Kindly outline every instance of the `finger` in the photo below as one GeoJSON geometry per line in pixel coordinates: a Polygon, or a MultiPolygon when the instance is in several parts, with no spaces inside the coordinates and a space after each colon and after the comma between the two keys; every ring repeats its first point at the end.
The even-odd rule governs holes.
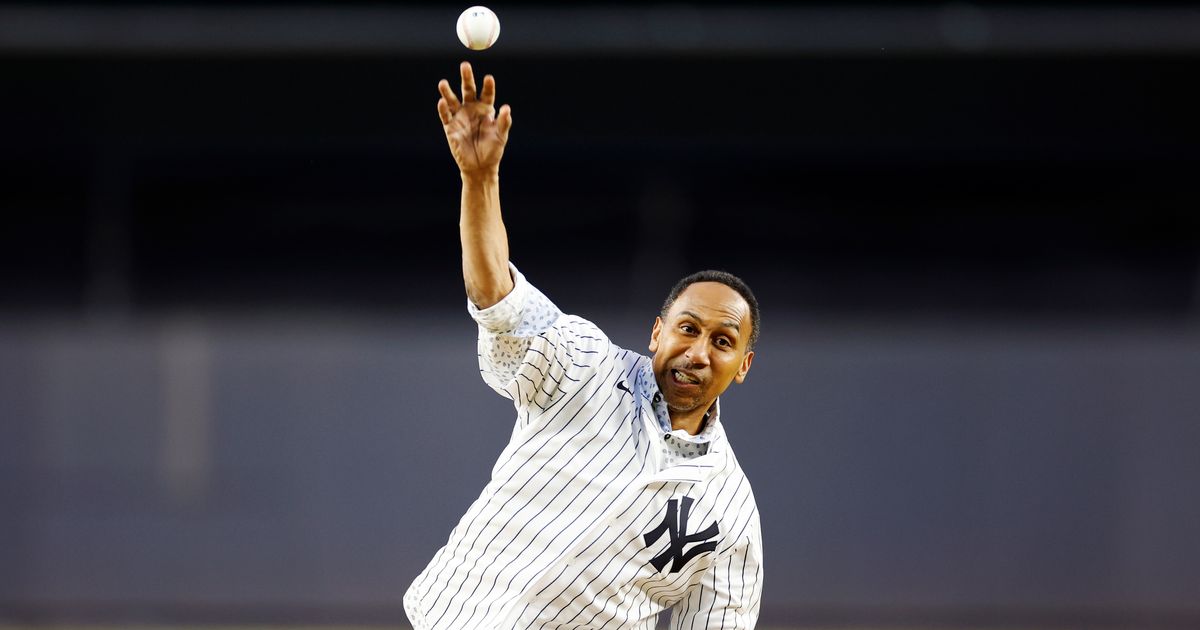
{"type": "Polygon", "coordinates": [[[511,108],[507,105],[503,105],[500,109],[496,120],[497,130],[503,142],[507,142],[509,131],[512,125],[511,108]]]}
{"type": "Polygon", "coordinates": [[[460,66],[461,78],[462,103],[467,103],[476,100],[476,86],[471,66],[469,62],[463,61],[460,66]]]}
{"type": "Polygon", "coordinates": [[[484,77],[482,90],[480,96],[480,101],[489,106],[494,105],[495,99],[495,81],[493,76],[489,74],[484,77]]]}
{"type": "Polygon", "coordinates": [[[438,83],[438,89],[441,96],[446,102],[450,113],[453,114],[459,109],[460,105],[458,99],[451,89],[447,80],[443,79],[438,83]]]}
{"type": "Polygon", "coordinates": [[[452,119],[452,115],[447,101],[443,98],[440,98],[437,103],[437,110],[441,121],[443,125],[448,125],[452,119]]]}

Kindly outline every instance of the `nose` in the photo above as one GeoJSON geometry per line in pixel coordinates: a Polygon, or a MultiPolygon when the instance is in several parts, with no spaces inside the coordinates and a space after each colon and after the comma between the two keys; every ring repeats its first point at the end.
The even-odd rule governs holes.
{"type": "Polygon", "coordinates": [[[703,336],[699,336],[691,343],[685,353],[685,358],[693,365],[703,367],[708,366],[708,342],[707,338],[703,336]]]}

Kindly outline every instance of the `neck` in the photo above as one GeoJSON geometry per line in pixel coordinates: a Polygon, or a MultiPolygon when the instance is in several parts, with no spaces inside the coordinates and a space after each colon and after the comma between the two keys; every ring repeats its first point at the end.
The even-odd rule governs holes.
{"type": "Polygon", "coordinates": [[[712,404],[707,408],[699,408],[686,412],[678,412],[674,410],[668,409],[672,427],[673,430],[683,429],[690,435],[697,435],[705,428],[706,418],[712,409],[712,404]]]}

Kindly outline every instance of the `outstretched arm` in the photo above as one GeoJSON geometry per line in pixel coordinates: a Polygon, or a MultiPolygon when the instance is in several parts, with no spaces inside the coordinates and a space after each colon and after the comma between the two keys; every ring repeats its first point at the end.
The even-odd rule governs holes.
{"type": "Polygon", "coordinates": [[[438,101],[437,108],[451,152],[460,170],[462,185],[460,228],[464,280],[468,298],[479,308],[487,308],[497,303],[511,291],[514,285],[508,266],[508,240],[502,219],[499,197],[499,167],[512,122],[509,105],[501,106],[497,115],[495,108],[495,80],[490,74],[484,77],[482,91],[477,95],[473,72],[469,63],[464,61],[460,66],[462,101],[458,99],[445,79],[437,84],[441,97],[438,101]]]}

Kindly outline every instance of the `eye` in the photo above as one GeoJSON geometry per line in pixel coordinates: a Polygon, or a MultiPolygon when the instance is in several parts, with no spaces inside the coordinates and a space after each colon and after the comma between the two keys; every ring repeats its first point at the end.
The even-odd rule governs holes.
{"type": "Polygon", "coordinates": [[[689,324],[683,324],[680,326],[680,330],[686,333],[690,334],[695,332],[695,328],[689,324]]]}
{"type": "Polygon", "coordinates": [[[719,347],[729,348],[733,346],[732,342],[728,338],[722,337],[718,337],[715,342],[719,347]]]}

